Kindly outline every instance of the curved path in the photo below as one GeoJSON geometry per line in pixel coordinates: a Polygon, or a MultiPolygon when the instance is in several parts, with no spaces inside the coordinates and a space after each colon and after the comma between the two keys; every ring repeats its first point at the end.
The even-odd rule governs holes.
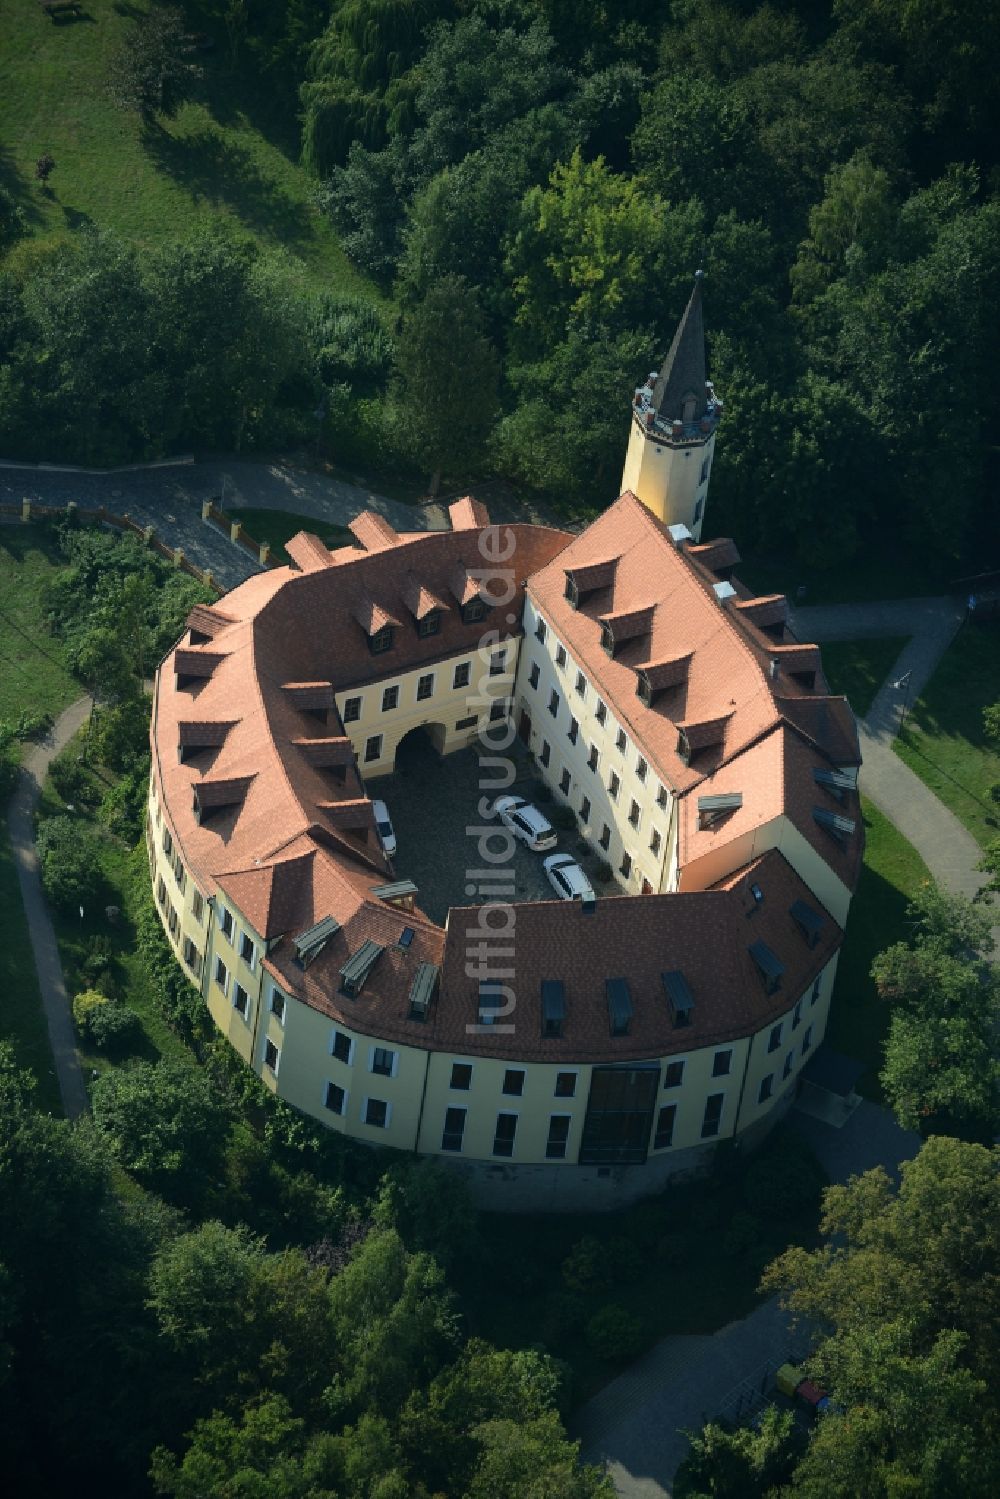
{"type": "MultiPolygon", "coordinates": [[[[32,748],[23,765],[19,781],[9,806],[9,825],[11,841],[65,1117],[73,1120],[87,1110],[88,1100],[76,1048],[71,1014],[55,933],[42,889],[39,861],[34,839],[33,816],[50,762],[85,722],[90,709],[90,699],[84,696],[64,711],[45,740],[32,748]]],[[[7,995],[4,1002],[18,1002],[16,995],[7,995]]]]}

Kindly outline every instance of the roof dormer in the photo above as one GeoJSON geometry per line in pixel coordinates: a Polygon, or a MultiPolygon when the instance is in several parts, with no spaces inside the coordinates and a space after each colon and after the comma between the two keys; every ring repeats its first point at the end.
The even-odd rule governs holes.
{"type": "Polygon", "coordinates": [[[642,608],[601,616],[599,621],[602,629],[601,644],[608,655],[614,658],[625,645],[634,640],[648,639],[651,635],[656,605],[649,605],[642,608]]]}

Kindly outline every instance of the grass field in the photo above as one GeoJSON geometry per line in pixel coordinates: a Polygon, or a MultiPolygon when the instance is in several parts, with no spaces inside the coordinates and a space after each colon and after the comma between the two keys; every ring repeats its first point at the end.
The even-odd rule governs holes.
{"type": "Polygon", "coordinates": [[[863,641],[836,641],[823,644],[821,648],[822,664],[832,692],[846,695],[856,716],[860,718],[865,717],[879,688],[892,668],[906,642],[906,638],[889,637],[863,641]]]}
{"type": "Polygon", "coordinates": [[[103,88],[109,60],[136,16],[149,9],[148,0],[89,0],[79,21],[52,21],[34,0],[5,0],[0,6],[0,179],[24,207],[32,234],[49,234],[90,224],[114,230],[139,245],[149,245],[212,220],[223,220],[249,231],[263,246],[282,247],[300,259],[312,284],[379,301],[377,291],[349,265],[333,229],[313,204],[314,181],[297,163],[297,142],[283,137],[265,88],[229,65],[223,48],[198,55],[204,71],[199,100],[185,105],[175,118],[145,129],[137,116],[117,109],[103,88]],[[47,150],[56,162],[46,191],[34,182],[34,162],[47,150]]]}
{"type": "Polygon", "coordinates": [[[228,507],[226,514],[242,522],[247,536],[257,542],[269,542],[271,549],[271,556],[279,562],[287,563],[291,560],[285,550],[285,543],[302,529],[317,534],[329,546],[353,543],[352,534],[345,528],[327,524],[312,517],[291,514],[284,511],[249,507],[228,507]]]}
{"type": "Polygon", "coordinates": [[[38,1082],[36,1100],[40,1108],[55,1115],[63,1114],[27,927],[24,917],[19,885],[5,820],[0,835],[0,1039],[12,1045],[18,1066],[31,1071],[38,1082]]]}
{"type": "Polygon", "coordinates": [[[894,749],[982,845],[1000,836],[1000,804],[991,798],[991,787],[1000,784],[1000,747],[987,741],[983,729],[983,708],[1000,700],[1000,624],[964,627],[941,660],[923,694],[910,711],[894,749]]]}
{"type": "Polygon", "coordinates": [[[905,910],[911,895],[931,876],[918,853],[872,804],[862,799],[866,838],[864,863],[849,915],[844,943],[840,955],[827,1035],[831,1047],[868,1064],[858,1089],[869,1098],[882,1100],[877,1074],[882,1064],[882,1049],[889,1022],[889,1009],[878,1001],[870,972],[872,960],[880,950],[906,937],[905,910]]]}
{"type": "Polygon", "coordinates": [[[42,603],[44,589],[57,562],[43,534],[34,527],[0,525],[0,622],[4,639],[0,652],[0,720],[14,719],[21,710],[56,715],[80,694],[80,688],[66,669],[61,643],[48,634],[42,603]]]}

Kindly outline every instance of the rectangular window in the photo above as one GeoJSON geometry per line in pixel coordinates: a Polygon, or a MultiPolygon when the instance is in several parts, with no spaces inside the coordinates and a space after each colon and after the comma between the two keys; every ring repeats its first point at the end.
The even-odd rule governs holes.
{"type": "Polygon", "coordinates": [[[498,1113],[492,1152],[494,1156],[509,1158],[513,1156],[518,1116],[514,1113],[498,1113]]]}
{"type": "Polygon", "coordinates": [[[436,635],[440,630],[441,614],[439,610],[433,610],[417,622],[417,633],[419,638],[426,638],[436,635]]]}
{"type": "Polygon", "coordinates": [[[768,1100],[772,1096],[773,1088],[773,1074],[768,1074],[761,1080],[758,1093],[758,1103],[762,1103],[768,1100]]]}
{"type": "Polygon", "coordinates": [[[631,856],[627,851],[623,853],[620,868],[620,873],[626,879],[630,876],[632,864],[631,856]]]}
{"type": "Polygon", "coordinates": [[[473,715],[459,720],[455,724],[456,731],[460,731],[475,727],[478,722],[478,715],[473,715]]]}
{"type": "Polygon", "coordinates": [[[371,1052],[369,1069],[372,1073],[390,1077],[395,1075],[397,1063],[397,1053],[391,1049],[379,1047],[374,1047],[371,1052]]]}
{"type": "Polygon", "coordinates": [[[786,1056],[783,1068],[783,1080],[788,1078],[792,1070],[794,1059],[794,1052],[790,1051],[786,1056]]]}
{"type": "Polygon", "coordinates": [[[276,1075],[278,1071],[280,1059],[280,1053],[279,1049],[271,1039],[266,1039],[264,1047],[264,1052],[263,1056],[264,1064],[272,1073],[276,1075]]]}
{"type": "Polygon", "coordinates": [[[197,888],[193,890],[192,903],[192,913],[195,921],[201,924],[203,919],[204,905],[204,898],[197,888]]]}
{"type": "Polygon", "coordinates": [[[585,676],[583,672],[578,671],[575,684],[575,691],[582,699],[586,700],[586,692],[587,684],[585,676]]]}
{"type": "Polygon", "coordinates": [[[179,855],[176,855],[174,860],[173,867],[175,879],[178,886],[179,892],[183,895],[186,885],[186,873],[179,855]]]}
{"type": "Polygon", "coordinates": [[[609,793],[612,799],[617,800],[620,790],[620,779],[616,772],[611,772],[609,779],[608,786],[609,793]]]}
{"type": "Polygon", "coordinates": [[[568,795],[570,790],[571,778],[570,771],[565,767],[561,773],[559,785],[560,790],[563,795],[568,795]]]}
{"type": "Polygon", "coordinates": [[[233,1006],[243,1019],[247,1019],[249,1010],[249,998],[247,992],[243,986],[235,982],[233,993],[233,1006]]]}
{"type": "Polygon", "coordinates": [[[350,1065],[353,1057],[353,1042],[350,1037],[340,1030],[334,1030],[331,1046],[331,1055],[341,1062],[350,1065]]]}
{"type": "Polygon", "coordinates": [[[542,766],[549,767],[551,751],[549,743],[543,740],[539,757],[542,766]]]}
{"type": "Polygon", "coordinates": [[[270,1008],[271,1012],[279,1023],[284,1024],[286,1009],[286,1000],[284,995],[276,988],[273,985],[271,989],[270,1008]]]}
{"type": "Polygon", "coordinates": [[[255,944],[251,937],[245,932],[241,936],[240,955],[244,963],[252,970],[255,968],[257,952],[255,944]]]}
{"type": "Polygon", "coordinates": [[[693,521],[696,525],[701,519],[704,506],[704,497],[698,499],[695,505],[693,517],[693,521]]]}
{"type": "Polygon", "coordinates": [[[369,649],[372,654],[380,654],[388,652],[392,648],[394,636],[394,628],[387,624],[369,637],[369,649]]]}
{"type": "Polygon", "coordinates": [[[636,774],[639,781],[645,783],[648,772],[648,764],[644,757],[639,756],[636,765],[636,774]]]}
{"type": "Polygon", "coordinates": [[[385,712],[393,710],[398,706],[399,696],[399,687],[397,685],[383,689],[382,704],[382,711],[385,712]]]}
{"type": "Polygon", "coordinates": [[[521,1096],[523,1092],[525,1073],[522,1069],[509,1069],[505,1071],[502,1090],[505,1095],[514,1096],[521,1096]]]}
{"type": "Polygon", "coordinates": [[[469,685],[471,677],[471,663],[467,662],[456,664],[453,677],[453,688],[458,689],[463,688],[469,685]]]}
{"type": "Polygon", "coordinates": [[[461,609],[461,617],[464,624],[482,621],[487,615],[487,606],[482,597],[478,596],[469,600],[461,609]]]}
{"type": "Polygon", "coordinates": [[[731,1048],[715,1052],[713,1060],[713,1065],[712,1076],[722,1076],[729,1075],[731,1070],[732,1052],[731,1048]]]}
{"type": "Polygon", "coordinates": [[[571,1119],[571,1115],[550,1115],[549,1126],[545,1153],[547,1159],[565,1159],[571,1119]]]}
{"type": "Polygon", "coordinates": [[[658,787],[656,799],[657,805],[661,810],[665,810],[668,804],[668,792],[662,785],[658,787]]]}
{"type": "Polygon", "coordinates": [[[538,663],[532,663],[529,673],[529,684],[532,689],[537,689],[540,675],[540,669],[538,663]]]}
{"type": "Polygon", "coordinates": [[[802,1052],[804,1056],[810,1049],[812,1042],[812,1026],[809,1026],[803,1036],[802,1047],[802,1052]]]}
{"type": "Polygon", "coordinates": [[[597,771],[599,764],[599,752],[596,746],[592,745],[590,749],[588,760],[588,767],[593,772],[597,771]]]}
{"type": "Polygon", "coordinates": [[[222,933],[228,942],[232,943],[234,928],[234,919],[231,912],[222,905],[219,909],[219,925],[222,933]]]}
{"type": "Polygon", "coordinates": [[[467,1109],[459,1107],[451,1107],[446,1110],[441,1147],[442,1151],[458,1152],[462,1150],[467,1109]]]}
{"type": "Polygon", "coordinates": [[[779,1049],[781,1044],[782,1030],[782,1026],[780,1023],[772,1027],[769,1035],[767,1052],[771,1053],[779,1049]]]}
{"type": "Polygon", "coordinates": [[[815,1006],[819,999],[822,985],[822,976],[819,976],[815,981],[812,988],[810,999],[810,1007],[815,1006]]]}
{"type": "Polygon", "coordinates": [[[584,796],[581,802],[579,813],[580,821],[585,824],[589,821],[591,810],[591,802],[589,797],[584,796]]]}
{"type": "Polygon", "coordinates": [[[628,820],[632,827],[638,829],[640,825],[641,814],[638,802],[633,799],[631,802],[628,820]]]}
{"type": "Polygon", "coordinates": [[[228,989],[229,977],[226,965],[221,958],[217,957],[216,961],[214,978],[216,984],[224,995],[228,995],[228,989]]]}
{"type": "Polygon", "coordinates": [[[616,748],[620,753],[624,754],[627,748],[627,737],[624,729],[619,729],[616,738],[616,748]]]}
{"type": "Polygon", "coordinates": [[[670,1062],[666,1065],[664,1077],[664,1088],[678,1087],[682,1085],[685,1066],[684,1060],[670,1062]]]}
{"type": "Polygon", "coordinates": [[[568,733],[568,738],[573,745],[577,742],[579,729],[579,725],[576,719],[571,717],[568,733]]]}
{"type": "Polygon", "coordinates": [[[490,722],[497,722],[505,719],[507,714],[507,705],[510,700],[506,698],[495,700],[490,708],[489,719],[490,722]]]}
{"type": "Polygon", "coordinates": [[[342,717],[345,724],[357,721],[361,718],[362,704],[362,696],[354,696],[345,700],[342,717]]]}
{"type": "Polygon", "coordinates": [[[557,667],[562,668],[566,665],[567,655],[564,647],[559,643],[555,653],[555,659],[557,667]]]}
{"type": "Polygon", "coordinates": [[[701,468],[699,480],[699,485],[704,484],[708,476],[709,466],[710,459],[707,456],[703,461],[701,468]]]}
{"type": "Polygon", "coordinates": [[[558,693],[554,690],[552,690],[549,697],[548,710],[551,716],[556,717],[558,713],[560,704],[560,699],[558,693]]]}
{"type": "Polygon", "coordinates": [[[369,763],[377,761],[381,758],[382,748],[382,735],[370,736],[366,741],[365,750],[365,762],[369,763]]]}
{"type": "Polygon", "coordinates": [[[490,658],[489,669],[489,675],[492,677],[503,675],[505,668],[506,651],[501,650],[492,653],[490,658]]]}
{"type": "Polygon", "coordinates": [[[575,1097],[577,1074],[573,1072],[559,1072],[556,1076],[554,1096],[559,1097],[575,1097]]]}
{"type": "Polygon", "coordinates": [[[472,1064],[452,1063],[450,1085],[452,1090],[468,1091],[471,1087],[472,1069],[472,1064]]]}
{"type": "Polygon", "coordinates": [[[346,1090],[338,1084],[328,1081],[326,1085],[325,1098],[325,1105],[327,1109],[339,1116],[343,1116],[346,1112],[347,1096],[346,1090]]]}
{"type": "Polygon", "coordinates": [[[173,849],[173,842],[171,834],[168,828],[164,827],[162,840],[162,844],[164,852],[169,859],[172,855],[173,849]]]}
{"type": "Polygon", "coordinates": [[[162,909],[165,906],[167,895],[166,885],[161,875],[157,884],[157,899],[162,909]]]}
{"type": "Polygon", "coordinates": [[[547,631],[546,625],[543,619],[539,617],[536,624],[535,637],[539,642],[545,642],[547,631]]]}
{"type": "Polygon", "coordinates": [[[715,1137],[719,1131],[725,1095],[721,1092],[707,1096],[701,1132],[701,1138],[715,1137]]]}
{"type": "Polygon", "coordinates": [[[595,716],[598,723],[604,725],[607,718],[607,708],[603,700],[598,699],[595,709],[595,716]]]}
{"type": "Polygon", "coordinates": [[[662,840],[660,832],[655,829],[651,832],[650,845],[650,850],[654,856],[658,856],[661,846],[662,840]]]}
{"type": "Polygon", "coordinates": [[[387,1128],[390,1116],[390,1106],[386,1101],[373,1098],[364,1098],[363,1121],[366,1125],[382,1129],[387,1128]]]}
{"type": "Polygon", "coordinates": [[[184,955],[184,961],[196,976],[200,975],[201,963],[201,956],[191,939],[186,937],[184,943],[183,951],[184,955]]]}
{"type": "Polygon", "coordinates": [[[661,1106],[658,1113],[653,1145],[654,1150],[664,1149],[672,1145],[673,1134],[677,1108],[675,1104],[661,1106]]]}
{"type": "Polygon", "coordinates": [[[611,828],[606,824],[604,824],[602,830],[599,841],[600,846],[605,852],[609,850],[611,835],[611,828]]]}
{"type": "Polygon", "coordinates": [[[796,1030],[801,1022],[802,1000],[800,999],[794,1006],[792,1021],[792,1029],[796,1030]]]}
{"type": "Polygon", "coordinates": [[[168,902],[169,907],[168,926],[171,935],[176,941],[179,931],[179,919],[176,909],[173,904],[168,902]]]}
{"type": "Polygon", "coordinates": [[[423,701],[432,697],[434,686],[434,674],[425,674],[418,678],[416,697],[417,701],[423,701]]]}

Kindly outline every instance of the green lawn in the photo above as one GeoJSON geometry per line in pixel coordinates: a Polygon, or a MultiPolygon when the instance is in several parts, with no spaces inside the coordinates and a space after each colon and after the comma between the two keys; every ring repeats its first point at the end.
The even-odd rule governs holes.
{"type": "Polygon", "coordinates": [[[330,225],[313,204],[315,182],[297,163],[297,142],[284,138],[266,87],[229,67],[225,47],[198,54],[204,71],[199,100],[183,107],[175,118],[144,129],[138,117],[114,107],[103,86],[109,59],[137,15],[150,8],[147,0],[89,0],[80,21],[51,21],[34,0],[7,0],[0,9],[0,178],[25,208],[32,234],[50,234],[90,223],[115,230],[137,244],[148,245],[216,219],[242,226],[266,246],[281,246],[300,259],[312,284],[381,301],[371,284],[350,266],[330,225]],[[57,163],[45,191],[34,182],[34,162],[47,150],[57,163]]]}
{"type": "Polygon", "coordinates": [[[353,542],[352,534],[345,528],[330,525],[311,517],[293,514],[284,511],[249,507],[228,507],[225,514],[242,522],[246,536],[256,542],[270,542],[272,558],[285,564],[290,561],[284,545],[291,537],[304,530],[317,534],[329,547],[353,542]]]}
{"type": "Polygon", "coordinates": [[[63,1114],[27,927],[24,917],[19,885],[5,821],[0,830],[0,1039],[13,1045],[18,1065],[32,1072],[38,1081],[37,1101],[40,1108],[56,1115],[63,1114]]]}
{"type": "Polygon", "coordinates": [[[0,525],[0,623],[4,637],[0,655],[0,721],[15,718],[20,711],[47,712],[55,716],[80,695],[81,689],[66,669],[62,644],[48,633],[42,606],[42,593],[58,562],[44,534],[33,526],[0,525]]]}
{"type": "Polygon", "coordinates": [[[888,637],[870,640],[832,641],[822,645],[821,652],[823,667],[832,692],[846,695],[856,716],[861,719],[866,716],[878,690],[889,673],[906,643],[906,638],[888,637]]]}
{"type": "Polygon", "coordinates": [[[1000,700],[1000,624],[965,625],[940,662],[924,693],[911,709],[895,746],[896,752],[983,845],[1000,836],[1000,803],[994,802],[989,792],[1000,783],[1000,748],[986,740],[983,730],[983,708],[1000,700]]]}
{"type": "Polygon", "coordinates": [[[879,951],[906,936],[905,917],[907,902],[919,886],[932,878],[919,855],[886,818],[872,804],[862,799],[866,838],[864,864],[849,915],[844,943],[841,951],[826,1038],[833,1048],[866,1063],[869,1069],[861,1081],[860,1091],[870,1098],[882,1099],[877,1075],[882,1063],[882,1049],[889,1022],[889,1009],[878,1001],[870,974],[872,960],[879,951]]]}

